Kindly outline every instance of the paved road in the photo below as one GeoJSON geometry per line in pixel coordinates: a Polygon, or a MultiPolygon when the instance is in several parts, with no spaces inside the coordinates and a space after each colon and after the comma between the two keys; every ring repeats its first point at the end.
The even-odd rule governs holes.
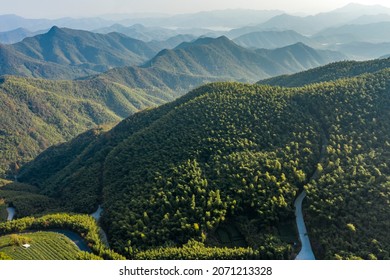
{"type": "MultiPolygon", "coordinates": [[[[304,189],[296,199],[294,203],[295,208],[296,222],[302,247],[300,253],[296,256],[296,260],[315,260],[315,258],[305,224],[302,211],[302,202],[306,196],[306,192],[304,189]]],[[[328,142],[325,132],[322,132],[322,140],[321,153],[320,157],[319,162],[321,162],[325,156],[326,152],[326,149],[328,142]]],[[[320,175],[317,169],[308,181],[319,179],[318,178],[320,175]]]]}
{"type": "Polygon", "coordinates": [[[301,250],[297,256],[296,255],[296,260],[315,260],[315,257],[312,250],[309,237],[307,233],[307,230],[304,221],[302,210],[302,204],[303,200],[306,196],[306,192],[304,190],[297,198],[294,203],[295,209],[296,221],[299,234],[299,236],[302,246],[301,250]]]}
{"type": "MultiPolygon", "coordinates": [[[[100,227],[99,228],[100,236],[103,243],[109,248],[110,248],[108,241],[107,235],[106,234],[104,230],[100,227]]],[[[99,204],[97,211],[91,214],[91,215],[98,223],[101,217],[102,211],[103,213],[103,209],[99,204]]]]}
{"type": "Polygon", "coordinates": [[[6,209],[8,213],[7,221],[12,221],[15,215],[15,208],[11,207],[7,207],[6,209]]]}
{"type": "Polygon", "coordinates": [[[101,214],[103,210],[103,209],[99,204],[97,211],[91,214],[92,217],[97,221],[99,221],[101,217],[101,214]]]}

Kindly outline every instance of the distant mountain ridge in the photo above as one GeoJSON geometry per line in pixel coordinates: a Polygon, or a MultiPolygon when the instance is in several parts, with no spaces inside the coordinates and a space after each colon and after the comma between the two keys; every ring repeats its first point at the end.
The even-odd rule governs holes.
{"type": "Polygon", "coordinates": [[[40,34],[45,33],[45,31],[37,31],[33,32],[28,30],[24,28],[18,28],[13,30],[5,32],[0,32],[0,44],[11,44],[16,43],[21,41],[25,38],[27,37],[31,37],[40,34]]]}
{"type": "Polygon", "coordinates": [[[270,49],[283,47],[294,44],[299,43],[303,43],[307,45],[312,45],[314,41],[310,38],[302,35],[292,30],[288,30],[284,31],[261,31],[248,33],[235,38],[233,41],[238,44],[244,47],[257,49],[261,48],[270,49]]]}
{"type": "Polygon", "coordinates": [[[260,76],[274,76],[282,72],[287,73],[301,71],[305,69],[344,59],[346,57],[339,53],[326,51],[317,51],[303,44],[297,44],[280,49],[270,50],[249,50],[237,45],[226,37],[223,36],[218,38],[201,38],[190,43],[184,43],[171,50],[164,50],[157,55],[143,66],[165,69],[173,72],[184,73],[194,75],[206,76],[245,81],[253,81],[260,76]]]}
{"type": "Polygon", "coordinates": [[[14,49],[31,57],[64,65],[82,65],[94,67],[106,68],[139,64],[153,56],[157,51],[152,48],[142,41],[131,38],[118,33],[102,34],[98,34],[86,31],[61,28],[54,26],[47,33],[24,39],[22,42],[13,45],[14,49]]]}

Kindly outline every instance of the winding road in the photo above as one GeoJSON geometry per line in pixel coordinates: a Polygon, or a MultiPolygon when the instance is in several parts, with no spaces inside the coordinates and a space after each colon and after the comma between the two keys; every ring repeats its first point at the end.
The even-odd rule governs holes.
{"type": "MultiPolygon", "coordinates": [[[[297,227],[299,235],[299,238],[301,242],[301,250],[296,257],[295,260],[315,260],[315,258],[311,245],[309,237],[303,217],[302,206],[303,201],[306,196],[306,192],[307,191],[303,190],[296,199],[294,203],[296,220],[297,227]]],[[[323,131],[321,139],[322,142],[319,163],[324,159],[328,142],[325,132],[323,131]]],[[[319,173],[317,169],[311,177],[310,176],[309,182],[315,180],[319,177],[319,173]]]]}
{"type": "Polygon", "coordinates": [[[8,214],[7,221],[12,221],[15,215],[15,208],[11,207],[7,207],[6,210],[8,214]]]}
{"type": "Polygon", "coordinates": [[[302,247],[301,246],[301,250],[295,259],[298,260],[315,260],[315,258],[314,254],[312,250],[310,241],[305,224],[302,211],[302,204],[303,200],[306,196],[306,191],[302,191],[300,195],[297,198],[294,203],[295,208],[296,222],[302,247]]]}
{"type": "MultiPolygon", "coordinates": [[[[99,226],[99,231],[102,242],[109,248],[110,248],[108,241],[107,235],[106,234],[104,230],[100,227],[99,226]]],[[[94,213],[90,214],[98,223],[101,217],[102,211],[103,213],[103,208],[99,205],[97,210],[94,213]]]]}

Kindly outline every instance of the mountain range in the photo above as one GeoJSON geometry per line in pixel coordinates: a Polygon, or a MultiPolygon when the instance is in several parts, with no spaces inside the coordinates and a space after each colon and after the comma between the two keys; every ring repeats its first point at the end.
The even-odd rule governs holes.
{"type": "MultiPolygon", "coordinates": [[[[3,104],[1,129],[5,139],[1,143],[3,154],[0,168],[3,175],[16,163],[22,164],[50,145],[67,140],[88,129],[106,122],[116,122],[141,109],[162,104],[175,98],[204,83],[220,80],[253,81],[277,75],[293,73],[331,62],[344,59],[343,55],[327,51],[317,51],[302,44],[298,44],[275,50],[249,50],[239,46],[225,37],[215,38],[204,38],[188,43],[183,43],[172,50],[164,50],[140,67],[132,66],[112,69],[102,74],[89,76],[77,81],[50,81],[12,77],[4,77],[0,89],[2,100],[9,100],[3,104]],[[15,107],[20,108],[20,113],[29,118],[15,118],[12,112],[15,107]],[[18,145],[16,150],[8,141],[12,136],[18,145]]],[[[135,42],[136,47],[140,41],[124,38],[120,34],[98,35],[84,31],[65,30],[54,27],[46,34],[31,38],[11,46],[7,45],[0,47],[0,56],[3,60],[0,70],[7,74],[38,77],[49,77],[54,79],[69,78],[73,76],[93,74],[91,67],[85,66],[89,57],[80,38],[91,44],[99,39],[100,45],[106,42],[135,42]],[[83,62],[82,67],[77,67],[77,62],[83,62]],[[22,52],[34,57],[29,57],[22,52]]],[[[89,65],[102,62],[108,55],[101,58],[93,57],[94,61],[88,61],[89,65]]],[[[114,54],[115,49],[107,50],[114,54]]],[[[124,46],[118,43],[118,49],[124,46]]],[[[143,49],[141,55],[149,49],[143,49]]],[[[141,47],[146,43],[140,42],[141,47]]]]}
{"type": "MultiPolygon", "coordinates": [[[[0,67],[0,221],[6,219],[6,207],[15,208],[17,221],[0,224],[2,233],[11,233],[35,227],[35,218],[50,213],[92,213],[97,208],[103,211],[99,224],[112,252],[101,247],[96,223],[84,220],[96,229],[88,240],[98,255],[108,259],[119,253],[129,259],[295,259],[300,249],[296,220],[296,201],[306,196],[302,209],[314,257],[318,259],[390,259],[389,214],[390,162],[389,143],[390,121],[390,37],[389,30],[390,8],[351,4],[340,9],[311,16],[288,15],[281,11],[224,10],[172,16],[162,15],[110,15],[100,18],[78,19],[26,19],[12,15],[0,16],[0,67]]],[[[50,223],[58,223],[65,215],[50,216],[50,223]]],[[[85,253],[84,259],[95,257],[85,253]]],[[[5,257],[0,246],[0,258],[5,257]]]]}
{"type": "MultiPolygon", "coordinates": [[[[240,231],[247,246],[254,248],[258,258],[286,259],[291,257],[292,249],[281,233],[295,218],[292,205],[299,187],[304,185],[308,192],[307,221],[316,257],[325,259],[388,258],[389,254],[386,217],[389,213],[384,192],[389,175],[387,164],[389,103],[388,86],[389,76],[388,61],[376,60],[365,64],[340,62],[324,68],[314,70],[329,78],[336,71],[352,78],[313,84],[309,75],[305,83],[312,85],[299,88],[289,88],[231,83],[216,83],[203,86],[172,102],[152,110],[143,111],[126,119],[110,131],[91,137],[91,132],[70,142],[48,150],[21,169],[19,179],[25,183],[34,184],[38,189],[38,194],[58,200],[53,209],[61,208],[67,211],[89,211],[102,202],[105,209],[104,224],[113,248],[130,258],[153,256],[158,259],[162,247],[178,249],[192,239],[210,246],[223,242],[218,232],[230,227],[240,231]],[[358,229],[361,234],[351,237],[351,229],[358,229]],[[366,217],[379,217],[366,224],[366,217]],[[318,168],[319,177],[310,179],[318,168]],[[325,152],[321,153],[321,146],[327,143],[325,152]],[[377,240],[374,245],[366,240],[377,240]],[[340,238],[331,238],[336,232],[340,238]],[[347,196],[349,203],[342,203],[347,196]]],[[[3,189],[1,193],[11,199],[15,195],[11,190],[3,189]]],[[[28,211],[32,214],[36,208],[30,207],[28,211]]],[[[16,206],[23,201],[15,200],[16,206]]]]}

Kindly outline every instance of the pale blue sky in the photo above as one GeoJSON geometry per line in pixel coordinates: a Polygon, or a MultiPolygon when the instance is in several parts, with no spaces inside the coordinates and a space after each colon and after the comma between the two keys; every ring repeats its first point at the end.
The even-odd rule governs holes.
{"type": "Polygon", "coordinates": [[[343,6],[351,2],[371,5],[378,4],[385,6],[390,7],[390,0],[0,0],[0,14],[15,14],[31,18],[55,18],[68,16],[75,17],[94,16],[111,13],[165,13],[169,14],[188,13],[207,10],[228,9],[242,8],[243,9],[278,9],[294,13],[317,13],[323,11],[329,11],[343,6]]]}

